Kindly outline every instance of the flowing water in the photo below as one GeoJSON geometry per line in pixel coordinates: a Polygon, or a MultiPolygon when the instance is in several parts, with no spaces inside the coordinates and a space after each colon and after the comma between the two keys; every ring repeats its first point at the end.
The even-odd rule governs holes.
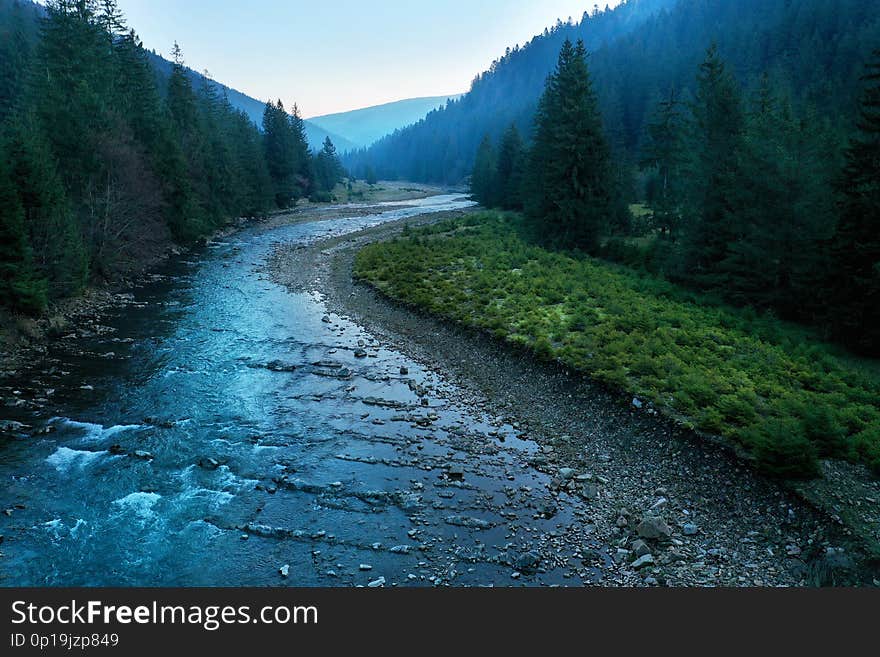
{"type": "Polygon", "coordinates": [[[537,446],[516,436],[515,428],[452,403],[449,385],[351,322],[329,314],[318,294],[293,294],[265,279],[258,270],[278,242],[308,243],[396,219],[469,206],[462,197],[440,195],[405,207],[390,204],[373,215],[308,222],[272,229],[251,228],[168,265],[151,283],[132,290],[133,300],[101,320],[108,329],[56,341],[45,361],[5,385],[4,398],[43,396],[50,400],[41,413],[7,408],[6,416],[33,428],[0,438],[0,527],[0,585],[359,585],[384,577],[387,585],[508,584],[523,569],[522,583],[579,583],[563,562],[542,561],[541,572],[529,574],[532,541],[562,539],[572,511],[536,512],[549,502],[547,477],[527,465],[537,446]],[[286,579],[278,570],[289,565],[286,579]]]}

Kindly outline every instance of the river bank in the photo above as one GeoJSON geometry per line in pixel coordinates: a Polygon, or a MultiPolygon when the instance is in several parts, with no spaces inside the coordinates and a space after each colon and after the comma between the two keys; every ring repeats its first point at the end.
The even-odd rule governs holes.
{"type": "Polygon", "coordinates": [[[341,202],[317,203],[301,200],[295,209],[272,212],[267,216],[253,219],[241,218],[230,220],[225,227],[194,245],[188,247],[170,243],[150,258],[138,263],[136,267],[115,279],[88,286],[80,296],[56,300],[38,317],[23,316],[0,309],[0,374],[9,376],[22,367],[45,354],[48,342],[66,335],[87,335],[101,330],[100,316],[116,308],[124,307],[132,298],[126,291],[154,280],[153,272],[169,259],[183,256],[211,242],[224,239],[249,226],[258,225],[267,229],[330,217],[363,216],[376,211],[384,203],[395,203],[421,199],[443,193],[443,189],[434,186],[392,181],[383,181],[375,185],[356,184],[352,194],[340,185],[341,202]]]}
{"type": "MultiPolygon", "coordinates": [[[[268,266],[271,278],[293,290],[320,291],[330,307],[354,320],[432,370],[450,378],[463,395],[462,403],[498,414],[542,448],[533,465],[553,478],[548,491],[561,508],[575,498],[589,499],[590,513],[575,530],[586,524],[599,542],[608,545],[616,563],[606,583],[746,586],[872,584],[875,576],[863,543],[828,510],[830,497],[811,491],[794,491],[755,473],[726,450],[709,444],[673,423],[634,409],[629,399],[563,369],[547,365],[473,331],[466,330],[396,304],[352,280],[353,256],[363,244],[391,238],[404,229],[399,222],[302,248],[279,247],[268,266]]],[[[407,220],[407,226],[437,221],[440,215],[407,220]]],[[[857,494],[875,494],[869,482],[862,482],[857,494]]]]}

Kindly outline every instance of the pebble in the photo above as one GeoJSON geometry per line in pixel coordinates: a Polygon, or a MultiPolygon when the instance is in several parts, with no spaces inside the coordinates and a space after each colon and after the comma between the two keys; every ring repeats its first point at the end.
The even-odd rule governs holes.
{"type": "Polygon", "coordinates": [[[289,576],[290,566],[286,564],[279,568],[279,572],[282,578],[286,578],[289,576]]]}
{"type": "Polygon", "coordinates": [[[366,585],[370,588],[377,588],[385,586],[386,581],[385,577],[382,576],[377,579],[370,582],[366,585]]]}

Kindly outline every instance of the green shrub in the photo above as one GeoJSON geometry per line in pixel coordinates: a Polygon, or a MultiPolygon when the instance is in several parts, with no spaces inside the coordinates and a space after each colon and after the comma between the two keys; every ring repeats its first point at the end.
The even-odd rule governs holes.
{"type": "Polygon", "coordinates": [[[816,448],[803,433],[801,424],[793,418],[770,418],[760,425],[748,428],[744,436],[745,443],[751,446],[760,470],[772,476],[795,479],[808,479],[818,475],[818,454],[816,448]]]}

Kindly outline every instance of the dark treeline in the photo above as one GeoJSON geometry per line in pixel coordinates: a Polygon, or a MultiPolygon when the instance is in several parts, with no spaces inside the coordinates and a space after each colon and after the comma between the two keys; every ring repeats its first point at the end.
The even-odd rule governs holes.
{"type": "Polygon", "coordinates": [[[381,178],[457,184],[470,174],[478,146],[487,133],[497,144],[508,125],[515,124],[525,139],[530,139],[534,114],[548,74],[552,71],[564,40],[582,40],[590,54],[591,69],[610,147],[636,164],[654,107],[674,87],[685,100],[695,94],[693,74],[713,40],[730,71],[750,95],[760,87],[762,76],[767,72],[775,88],[788,93],[795,108],[810,107],[845,134],[857,94],[859,72],[872,48],[880,41],[880,0],[630,0],[609,11],[593,10],[578,23],[560,22],[522,47],[512,48],[474,81],[469,93],[419,122],[379,141],[368,150],[346,156],[345,164],[361,176],[370,164],[381,178]]]}
{"type": "Polygon", "coordinates": [[[0,273],[0,305],[14,310],[38,313],[49,300],[78,293],[90,279],[110,279],[156,258],[172,240],[186,244],[217,229],[231,218],[260,215],[271,209],[287,207],[303,196],[327,195],[343,175],[339,166],[331,170],[309,152],[298,113],[288,114],[280,103],[267,103],[262,133],[244,113],[233,108],[219,86],[206,78],[195,86],[176,43],[170,76],[162,85],[137,35],[127,27],[114,0],[52,0],[35,22],[33,5],[3,1],[4,37],[0,46],[0,273]]]}
{"type": "Polygon", "coordinates": [[[864,70],[861,100],[848,115],[855,117],[847,148],[838,148],[835,131],[812,110],[794,110],[789,94],[774,87],[767,75],[755,92],[746,95],[712,45],[696,72],[693,99],[683,103],[673,89],[656,105],[640,155],[650,211],[633,218],[626,205],[627,190],[604,130],[583,44],[565,42],[539,103],[531,145],[527,148],[513,124],[496,147],[487,136],[477,150],[472,177],[472,193],[483,205],[525,211],[533,237],[555,247],[600,255],[643,268],[743,305],[815,325],[857,350],[876,355],[880,352],[880,116],[880,49],[864,70]]]}

